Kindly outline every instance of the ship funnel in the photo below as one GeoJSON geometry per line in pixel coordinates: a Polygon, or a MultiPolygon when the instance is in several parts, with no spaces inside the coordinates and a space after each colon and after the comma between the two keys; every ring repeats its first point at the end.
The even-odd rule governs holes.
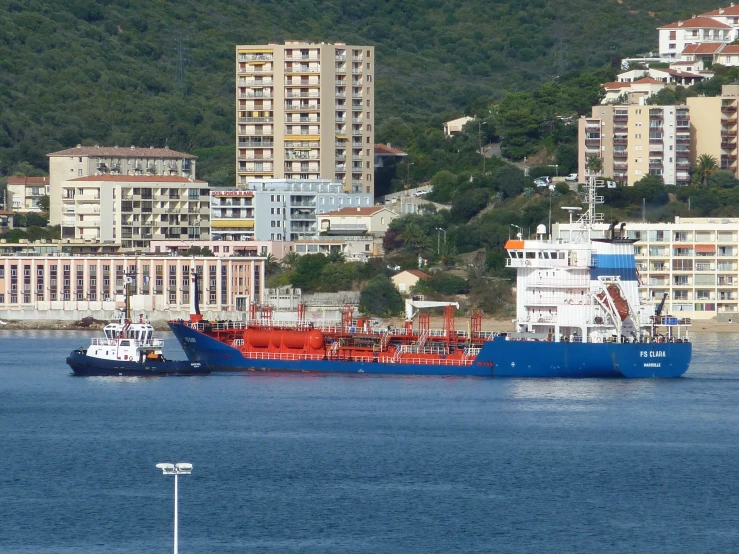
{"type": "Polygon", "coordinates": [[[614,220],[609,226],[607,233],[609,236],[610,234],[610,239],[613,240],[614,238],[616,225],[618,225],[619,221],[614,220]]]}
{"type": "Polygon", "coordinates": [[[194,323],[201,321],[202,317],[199,306],[199,293],[197,267],[192,266],[190,270],[190,276],[191,280],[190,287],[190,321],[194,323]]]}

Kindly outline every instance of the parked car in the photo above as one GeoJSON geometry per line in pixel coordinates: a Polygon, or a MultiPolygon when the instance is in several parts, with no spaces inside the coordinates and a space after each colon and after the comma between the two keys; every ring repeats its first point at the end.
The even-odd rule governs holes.
{"type": "Polygon", "coordinates": [[[546,177],[541,177],[534,180],[534,184],[539,188],[543,188],[548,186],[549,182],[546,177]]]}
{"type": "Polygon", "coordinates": [[[572,173],[565,177],[565,181],[568,182],[577,182],[578,180],[578,173],[572,173]]]}

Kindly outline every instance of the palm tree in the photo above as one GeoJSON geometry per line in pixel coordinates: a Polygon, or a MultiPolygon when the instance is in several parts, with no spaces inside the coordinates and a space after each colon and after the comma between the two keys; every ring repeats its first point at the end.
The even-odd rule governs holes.
{"type": "Polygon", "coordinates": [[[587,165],[587,169],[590,174],[595,174],[600,175],[603,170],[603,159],[594,155],[588,158],[587,165]]]}
{"type": "Polygon", "coordinates": [[[419,254],[428,246],[429,240],[422,228],[417,223],[409,222],[404,228],[398,238],[405,243],[404,247],[419,254]]]}
{"type": "Polygon", "coordinates": [[[298,262],[300,256],[294,251],[290,251],[282,258],[281,263],[282,267],[289,270],[295,269],[298,262]]]}
{"type": "Polygon", "coordinates": [[[715,173],[718,168],[716,159],[714,156],[707,154],[703,154],[698,157],[695,170],[695,174],[700,177],[700,181],[703,186],[707,185],[708,179],[715,173]]]}
{"type": "Polygon", "coordinates": [[[335,249],[331,249],[328,255],[328,259],[330,263],[340,263],[345,261],[345,257],[343,252],[340,249],[336,248],[335,249]]]}
{"type": "Polygon", "coordinates": [[[279,264],[277,260],[274,255],[270,253],[265,256],[265,273],[268,275],[275,273],[279,270],[279,264]]]}

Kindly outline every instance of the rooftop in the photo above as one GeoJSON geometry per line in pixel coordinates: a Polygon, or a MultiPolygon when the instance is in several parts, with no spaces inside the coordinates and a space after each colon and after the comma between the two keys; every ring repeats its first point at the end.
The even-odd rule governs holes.
{"type": "Polygon", "coordinates": [[[335,211],[323,213],[321,216],[366,216],[373,215],[378,212],[383,210],[387,210],[387,208],[383,206],[374,206],[370,207],[348,207],[335,211]]]}
{"type": "Polygon", "coordinates": [[[691,28],[708,28],[731,29],[732,27],[709,17],[695,17],[688,20],[675,22],[658,28],[659,30],[664,29],[691,28]]]}
{"type": "Polygon", "coordinates": [[[175,176],[158,176],[154,175],[150,176],[140,175],[141,176],[125,175],[109,175],[88,176],[76,178],[68,180],[75,182],[120,182],[143,183],[188,183],[207,184],[207,181],[197,180],[190,181],[187,177],[175,176]]]}
{"type": "Polygon", "coordinates": [[[699,17],[714,17],[739,16],[739,7],[732,2],[728,7],[724,8],[720,8],[700,15],[699,17]]]}
{"type": "Polygon", "coordinates": [[[394,148],[389,144],[374,144],[374,151],[375,155],[381,155],[404,156],[408,154],[398,149],[394,148]]]}
{"type": "Polygon", "coordinates": [[[45,185],[49,184],[49,177],[35,177],[17,176],[13,176],[8,178],[8,185],[45,185]]]}
{"type": "Polygon", "coordinates": [[[76,145],[76,147],[63,150],[47,154],[47,157],[82,156],[115,156],[124,158],[133,157],[174,158],[179,158],[196,159],[196,156],[171,150],[167,147],[162,148],[148,147],[121,147],[117,146],[109,147],[76,145]]]}
{"type": "Polygon", "coordinates": [[[682,54],[708,54],[715,53],[725,45],[722,43],[695,43],[686,45],[686,46],[682,52],[682,54]]]}

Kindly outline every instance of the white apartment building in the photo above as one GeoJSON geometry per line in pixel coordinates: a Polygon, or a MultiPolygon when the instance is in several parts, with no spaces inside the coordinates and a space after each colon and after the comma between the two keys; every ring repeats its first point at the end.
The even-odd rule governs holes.
{"type": "Polygon", "coordinates": [[[678,58],[688,44],[716,42],[723,43],[731,42],[736,37],[736,31],[734,26],[723,22],[713,17],[707,17],[708,13],[698,17],[694,17],[688,20],[675,22],[658,28],[659,34],[659,53],[662,58],[674,59],[678,58]]]}
{"type": "MultiPolygon", "coordinates": [[[[62,225],[62,184],[68,180],[81,177],[110,175],[115,176],[177,176],[195,179],[196,157],[191,155],[174,151],[167,148],[154,148],[88,146],[77,145],[76,147],[48,154],[49,160],[49,181],[50,211],[49,216],[51,225],[62,225]]],[[[63,233],[62,238],[73,238],[72,234],[65,237],[63,233]]]]}
{"type": "MultiPolygon", "coordinates": [[[[718,318],[722,319],[739,318],[739,218],[676,218],[674,223],[653,223],[631,222],[626,224],[627,237],[638,239],[634,245],[635,257],[640,283],[640,295],[642,300],[657,305],[667,292],[666,311],[676,316],[700,319],[718,318]]],[[[563,239],[569,238],[569,224],[556,224],[552,236],[563,239]]],[[[604,237],[608,226],[604,224],[595,227],[604,237]]]]}
{"type": "Polygon", "coordinates": [[[50,193],[49,177],[25,177],[13,176],[8,177],[7,188],[7,208],[15,212],[20,212],[24,213],[31,212],[41,212],[40,199],[50,193]]]}
{"type": "Polygon", "coordinates": [[[326,179],[342,184],[347,192],[374,194],[374,48],[370,46],[353,46],[342,43],[330,44],[289,41],[284,44],[252,45],[236,45],[236,114],[237,156],[236,163],[237,185],[244,185],[253,180],[269,178],[310,180],[326,179]]]}
{"type": "Polygon", "coordinates": [[[319,234],[318,215],[346,207],[371,207],[373,202],[372,193],[361,192],[347,193],[342,184],[320,179],[311,180],[259,179],[250,182],[242,188],[211,190],[212,236],[214,240],[294,241],[319,234]]]}
{"type": "Polygon", "coordinates": [[[210,193],[207,182],[192,180],[179,176],[158,176],[103,175],[74,178],[61,182],[61,230],[62,240],[119,243],[124,250],[148,250],[150,241],[168,239],[208,240],[210,236],[210,193]]]}

